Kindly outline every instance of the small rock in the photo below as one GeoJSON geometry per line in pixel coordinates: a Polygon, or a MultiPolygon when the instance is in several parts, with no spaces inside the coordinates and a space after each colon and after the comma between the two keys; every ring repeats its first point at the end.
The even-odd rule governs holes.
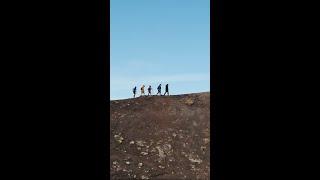
{"type": "Polygon", "coordinates": [[[189,158],[189,159],[191,162],[200,164],[202,161],[203,160],[199,159],[189,158]]]}
{"type": "Polygon", "coordinates": [[[185,102],[185,104],[190,105],[194,104],[194,101],[191,99],[187,99],[185,102]]]}
{"type": "Polygon", "coordinates": [[[148,153],[146,152],[141,152],[142,155],[148,155],[148,153]]]}
{"type": "Polygon", "coordinates": [[[164,169],[165,167],[160,165],[158,166],[160,169],[164,169]]]}
{"type": "Polygon", "coordinates": [[[136,141],[137,146],[139,146],[143,147],[144,146],[144,142],[142,141],[136,141]]]}
{"type": "Polygon", "coordinates": [[[165,155],[163,150],[158,146],[155,148],[157,148],[159,152],[159,157],[162,158],[163,158],[167,155],[165,155]]]}
{"type": "Polygon", "coordinates": [[[134,141],[130,141],[130,144],[134,144],[135,142],[134,141]]]}
{"type": "Polygon", "coordinates": [[[138,167],[141,168],[143,165],[143,163],[138,163],[138,167]]]}
{"type": "Polygon", "coordinates": [[[142,175],[141,178],[142,179],[150,179],[146,176],[142,175]]]}
{"type": "Polygon", "coordinates": [[[131,163],[128,161],[126,161],[126,164],[129,165],[131,163]]]}
{"type": "Polygon", "coordinates": [[[203,140],[205,144],[208,144],[210,141],[210,139],[208,138],[204,138],[203,140]]]}
{"type": "Polygon", "coordinates": [[[198,126],[198,125],[196,121],[193,121],[193,126],[198,126]]]}
{"type": "Polygon", "coordinates": [[[122,141],[125,139],[119,135],[114,135],[114,137],[117,142],[122,143],[122,141]]]}
{"type": "Polygon", "coordinates": [[[169,144],[164,144],[163,147],[163,149],[167,152],[171,150],[172,148],[173,147],[169,144]]]}

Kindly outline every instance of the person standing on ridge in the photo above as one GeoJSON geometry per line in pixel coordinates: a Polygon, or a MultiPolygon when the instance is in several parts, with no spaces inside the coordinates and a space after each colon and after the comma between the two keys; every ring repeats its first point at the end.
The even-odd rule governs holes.
{"type": "Polygon", "coordinates": [[[167,92],[169,97],[169,93],[168,84],[166,84],[164,96],[167,92]]]}
{"type": "Polygon", "coordinates": [[[151,95],[151,89],[152,91],[151,85],[149,85],[148,90],[148,96],[151,95]]]}
{"type": "Polygon", "coordinates": [[[136,88],[137,90],[136,85],[133,89],[133,93],[135,95],[133,96],[135,99],[136,92],[136,88]]]}
{"type": "Polygon", "coordinates": [[[157,86],[158,93],[156,95],[160,94],[161,97],[161,84],[159,84],[158,88],[157,86]]]}
{"type": "Polygon", "coordinates": [[[144,86],[145,88],[144,84],[141,88],[141,96],[144,95],[145,95],[144,90],[144,86]]]}

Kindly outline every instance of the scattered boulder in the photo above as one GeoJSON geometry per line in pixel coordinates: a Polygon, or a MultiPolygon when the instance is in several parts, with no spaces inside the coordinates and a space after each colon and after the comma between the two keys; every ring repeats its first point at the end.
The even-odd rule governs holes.
{"type": "Polygon", "coordinates": [[[189,98],[185,100],[185,104],[189,105],[193,105],[194,103],[194,101],[190,98],[189,98]]]}
{"type": "Polygon", "coordinates": [[[114,135],[115,140],[119,143],[122,143],[124,139],[124,138],[119,135],[114,135]]]}

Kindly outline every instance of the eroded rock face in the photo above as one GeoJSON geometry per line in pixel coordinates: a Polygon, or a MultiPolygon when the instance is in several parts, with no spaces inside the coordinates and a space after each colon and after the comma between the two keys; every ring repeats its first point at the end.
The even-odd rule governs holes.
{"type": "Polygon", "coordinates": [[[160,96],[145,97],[116,101],[111,101],[111,109],[110,160],[110,176],[105,179],[210,179],[210,117],[210,97],[209,93],[198,93],[185,95],[160,97],[160,96]]]}

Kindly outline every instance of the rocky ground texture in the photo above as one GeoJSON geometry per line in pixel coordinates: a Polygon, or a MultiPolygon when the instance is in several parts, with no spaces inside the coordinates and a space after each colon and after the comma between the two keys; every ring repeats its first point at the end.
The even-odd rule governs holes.
{"type": "Polygon", "coordinates": [[[110,155],[110,177],[106,179],[206,179],[210,179],[210,93],[197,93],[171,96],[160,96],[140,97],[133,99],[110,101],[111,108],[110,155]]]}

